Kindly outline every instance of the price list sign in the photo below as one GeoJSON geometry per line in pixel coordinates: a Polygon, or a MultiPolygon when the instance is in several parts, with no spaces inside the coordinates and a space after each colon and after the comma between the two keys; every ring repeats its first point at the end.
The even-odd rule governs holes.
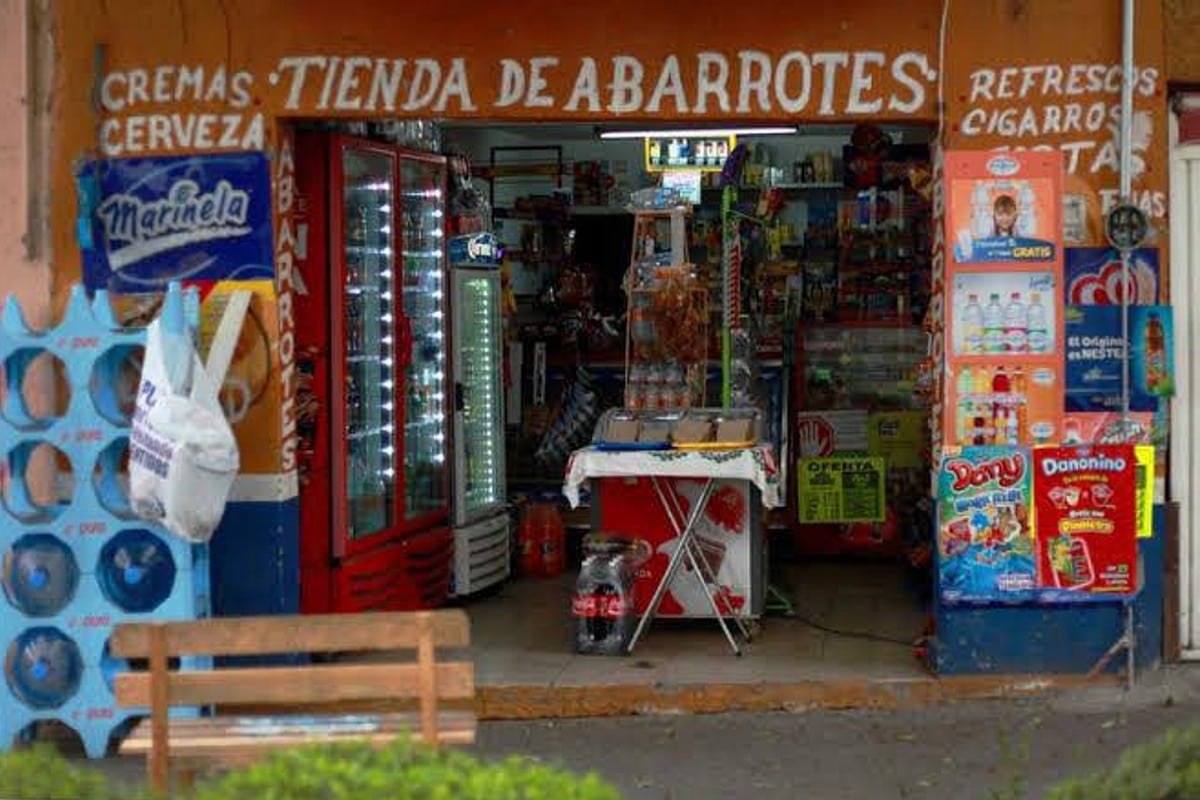
{"type": "Polygon", "coordinates": [[[810,524],[833,523],[880,522],[885,521],[886,509],[885,491],[886,463],[883,457],[846,456],[802,459],[799,472],[799,508],[800,522],[810,524]]]}

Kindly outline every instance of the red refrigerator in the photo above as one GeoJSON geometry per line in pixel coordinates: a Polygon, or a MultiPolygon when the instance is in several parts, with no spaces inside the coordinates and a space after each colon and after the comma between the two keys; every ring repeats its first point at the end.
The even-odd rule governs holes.
{"type": "Polygon", "coordinates": [[[450,527],[446,334],[445,159],[437,155],[405,150],[383,143],[326,133],[298,132],[296,139],[298,209],[297,236],[298,266],[302,287],[296,296],[299,429],[301,610],[305,613],[404,610],[437,606],[448,598],[454,544],[450,527]]]}

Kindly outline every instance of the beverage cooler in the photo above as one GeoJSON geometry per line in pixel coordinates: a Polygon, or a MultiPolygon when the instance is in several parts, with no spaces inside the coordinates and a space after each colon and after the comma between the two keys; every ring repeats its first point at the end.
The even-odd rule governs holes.
{"type": "Polygon", "coordinates": [[[504,581],[510,574],[509,519],[505,506],[504,419],[502,369],[501,294],[497,242],[492,234],[484,233],[454,237],[449,246],[451,265],[452,371],[454,382],[454,464],[453,499],[455,551],[453,591],[458,595],[469,595],[504,581]]]}
{"type": "Polygon", "coordinates": [[[445,162],[441,157],[338,135],[305,132],[297,134],[298,265],[301,289],[296,295],[296,335],[302,421],[299,452],[301,483],[301,607],[303,612],[404,610],[437,606],[448,599],[454,546],[450,523],[446,333],[445,162]]]}

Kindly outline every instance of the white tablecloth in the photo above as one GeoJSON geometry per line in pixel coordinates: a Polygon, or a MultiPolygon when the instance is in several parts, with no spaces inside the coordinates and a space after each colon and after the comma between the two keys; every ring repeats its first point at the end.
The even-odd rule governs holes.
{"type": "Polygon", "coordinates": [[[568,462],[563,492],[573,508],[579,505],[579,486],[591,478],[622,477],[709,478],[750,481],[759,489],[763,505],[768,508],[781,506],[781,490],[778,472],[770,444],[752,447],[729,450],[695,451],[675,450],[643,451],[607,451],[589,447],[575,451],[568,462]]]}

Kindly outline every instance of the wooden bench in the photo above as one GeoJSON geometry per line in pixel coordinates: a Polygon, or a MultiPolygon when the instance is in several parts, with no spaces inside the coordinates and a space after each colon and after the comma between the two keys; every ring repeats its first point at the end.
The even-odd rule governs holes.
{"type": "Polygon", "coordinates": [[[119,706],[150,709],[150,718],[139,721],[120,747],[123,754],[146,755],[150,780],[156,791],[167,792],[172,771],[187,785],[199,769],[245,763],[270,750],[319,741],[363,740],[380,744],[410,735],[431,745],[472,743],[475,733],[473,665],[466,661],[438,660],[438,650],[469,646],[469,620],[462,610],[441,611],[281,617],[245,617],[176,622],[120,624],[110,639],[113,656],[148,661],[148,670],[117,674],[114,689],[119,706]],[[237,666],[181,671],[172,660],[185,656],[263,656],[293,653],[330,654],[373,651],[377,660],[367,663],[338,662],[298,665],[237,666]],[[219,704],[218,715],[188,718],[169,717],[169,707],[205,707],[219,704]],[[409,661],[385,661],[380,654],[386,651],[408,651],[409,661]],[[366,705],[369,713],[346,714],[347,705],[366,705]],[[318,712],[296,716],[297,708],[318,712]]]}

